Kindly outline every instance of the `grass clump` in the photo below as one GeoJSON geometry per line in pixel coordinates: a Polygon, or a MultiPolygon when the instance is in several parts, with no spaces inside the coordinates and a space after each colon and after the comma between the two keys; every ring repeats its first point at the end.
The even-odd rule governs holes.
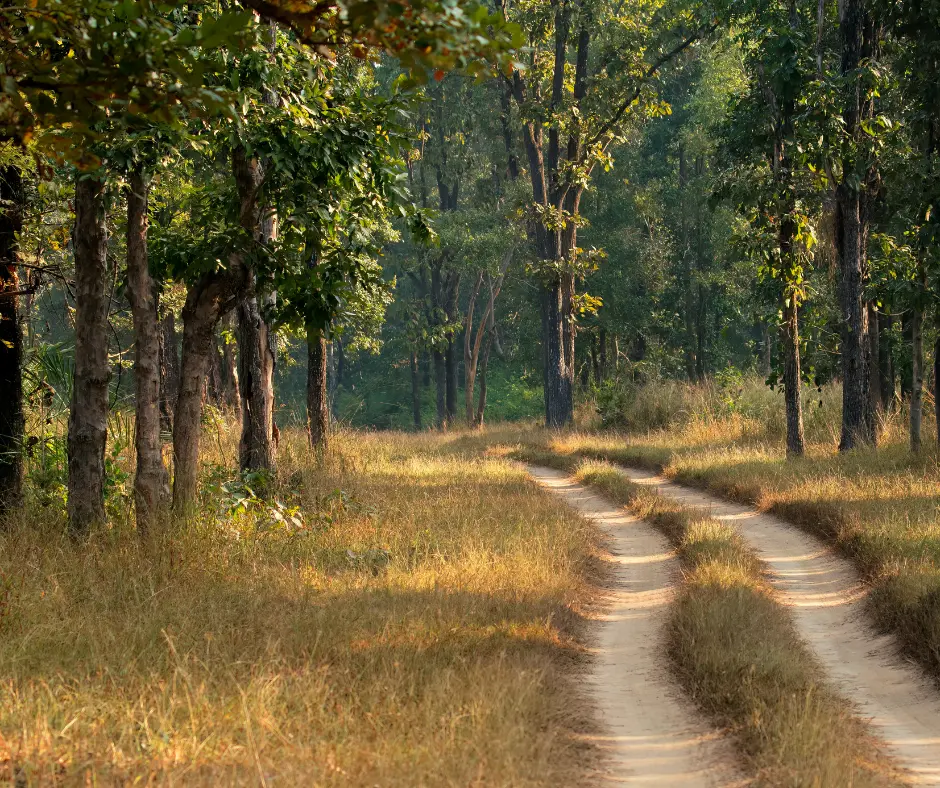
{"type": "Polygon", "coordinates": [[[577,479],[627,507],[662,531],[677,551],[683,571],[682,582],[671,609],[667,637],[667,649],[676,675],[689,694],[718,724],[732,730],[748,763],[756,785],[849,788],[902,785],[885,757],[870,758],[877,748],[866,724],[853,714],[850,705],[825,685],[822,669],[802,642],[785,607],[776,601],[765,580],[761,562],[732,527],[665,499],[658,494],[630,482],[616,467],[604,462],[579,460],[576,456],[554,455],[532,447],[522,452],[526,459],[573,472],[577,479]]]}
{"type": "Polygon", "coordinates": [[[585,575],[594,536],[590,528],[535,492],[522,471],[504,459],[469,454],[445,436],[339,434],[323,466],[310,460],[302,434],[282,434],[275,506],[251,500],[242,481],[223,482],[219,466],[238,438],[224,432],[207,444],[205,498],[198,524],[143,545],[120,524],[78,543],[62,535],[60,518],[30,508],[0,533],[0,783],[20,786],[153,784],[370,786],[582,785],[591,756],[575,734],[590,728],[577,684],[581,658],[579,606],[589,592],[585,575]]]}

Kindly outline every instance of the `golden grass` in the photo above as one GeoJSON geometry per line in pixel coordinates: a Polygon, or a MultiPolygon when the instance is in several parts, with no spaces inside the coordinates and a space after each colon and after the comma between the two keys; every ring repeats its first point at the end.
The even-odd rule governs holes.
{"type": "Polygon", "coordinates": [[[721,726],[733,731],[755,786],[859,788],[902,785],[865,724],[853,714],[849,705],[825,685],[822,669],[800,639],[788,610],[776,601],[763,576],[761,562],[731,526],[674,503],[630,480],[608,463],[549,453],[530,446],[520,452],[526,459],[570,471],[581,482],[595,487],[609,498],[629,508],[662,531],[677,550],[683,569],[682,582],[670,612],[667,647],[676,675],[695,702],[721,726]]]}
{"type": "MultiPolygon", "coordinates": [[[[305,528],[285,528],[259,511],[229,516],[225,491],[212,487],[197,524],[143,547],[126,528],[116,527],[79,544],[61,536],[57,520],[28,509],[0,538],[0,783],[23,785],[81,785],[552,786],[584,784],[592,754],[575,734],[591,727],[577,688],[582,649],[578,608],[591,592],[587,576],[595,531],[540,492],[507,459],[477,456],[451,437],[340,434],[324,467],[312,465],[300,434],[282,435],[279,495],[287,508],[296,502],[305,514],[305,528]]],[[[231,431],[223,430],[206,442],[208,460],[233,456],[231,431]]]]}

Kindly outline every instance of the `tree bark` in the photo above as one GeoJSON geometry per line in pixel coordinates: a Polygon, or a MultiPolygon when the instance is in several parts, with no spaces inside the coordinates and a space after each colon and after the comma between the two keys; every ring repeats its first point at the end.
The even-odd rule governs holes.
{"type": "Polygon", "coordinates": [[[416,430],[422,430],[422,409],[421,384],[418,354],[416,350],[413,350],[410,357],[411,384],[412,390],[412,401],[413,423],[416,430]]]}
{"type": "Polygon", "coordinates": [[[608,363],[607,332],[605,328],[601,327],[599,331],[598,343],[599,347],[599,376],[598,383],[603,382],[608,376],[608,363]]]}
{"type": "Polygon", "coordinates": [[[310,446],[318,456],[322,456],[328,448],[329,420],[330,419],[327,389],[327,343],[323,330],[307,328],[308,363],[307,386],[307,423],[310,446]]]}
{"type": "Polygon", "coordinates": [[[135,340],[135,362],[136,410],[135,433],[136,469],[134,484],[135,508],[138,531],[144,535],[163,519],[169,500],[169,476],[163,460],[160,432],[160,332],[153,281],[150,275],[147,249],[149,184],[143,172],[138,170],[130,175],[127,193],[127,264],[128,296],[132,309],[135,340]]]}
{"type": "Polygon", "coordinates": [[[242,471],[274,471],[272,378],[273,374],[273,356],[269,350],[268,328],[261,314],[257,297],[253,294],[244,299],[238,307],[239,376],[242,413],[242,431],[239,449],[239,460],[242,471]]]}
{"type": "MultiPolygon", "coordinates": [[[[455,339],[451,334],[448,339],[445,352],[446,390],[446,413],[448,423],[454,423],[457,419],[458,365],[458,356],[455,339]]],[[[459,274],[452,273],[450,277],[451,281],[447,292],[446,311],[448,325],[452,325],[456,322],[458,301],[459,274]]]]}
{"type": "Polygon", "coordinates": [[[923,335],[923,308],[918,304],[913,310],[911,321],[912,343],[912,383],[910,409],[910,445],[912,452],[919,453],[922,447],[922,430],[924,375],[923,335]]]}
{"type": "Polygon", "coordinates": [[[881,383],[881,355],[882,351],[880,343],[881,334],[880,323],[880,317],[874,303],[869,302],[867,306],[868,311],[869,367],[870,380],[869,387],[872,414],[875,421],[875,430],[876,438],[881,417],[884,411],[885,394],[882,390],[881,383]]]}
{"type": "Polygon", "coordinates": [[[446,429],[447,423],[446,396],[446,373],[444,353],[436,349],[433,352],[433,359],[436,399],[436,427],[440,430],[446,429]]]}
{"type": "Polygon", "coordinates": [[[160,322],[160,349],[161,391],[160,395],[161,425],[162,431],[172,433],[173,428],[175,404],[179,394],[180,378],[180,360],[177,339],[174,313],[170,309],[160,322]]]}
{"type": "MultiPolygon", "coordinates": [[[[870,385],[870,365],[867,306],[864,299],[864,289],[868,274],[867,255],[871,193],[877,174],[872,168],[865,173],[856,172],[857,161],[846,159],[843,163],[843,177],[836,189],[836,241],[840,274],[840,298],[842,310],[842,346],[843,408],[840,452],[862,445],[875,443],[875,421],[871,406],[870,385]]],[[[847,81],[843,120],[845,132],[862,143],[862,123],[873,114],[873,102],[865,95],[859,68],[863,61],[876,55],[877,35],[866,0],[844,0],[840,25],[842,44],[841,72],[847,81]]]]}
{"type": "Polygon", "coordinates": [[[24,419],[22,389],[22,336],[18,308],[19,279],[18,274],[18,236],[22,228],[23,183],[21,170],[15,165],[0,167],[0,516],[17,505],[21,497],[22,479],[22,445],[24,433],[24,419]]]}
{"type": "Polygon", "coordinates": [[[106,441],[109,404],[108,393],[110,374],[108,359],[108,307],[107,235],[105,211],[105,183],[102,179],[78,175],[75,193],[74,259],[75,267],[75,370],[68,433],[68,515],[70,531],[82,534],[105,520],[104,494],[106,441]]]}
{"type": "MultiPolygon", "coordinates": [[[[465,400],[465,415],[468,426],[474,425],[474,395],[476,380],[476,366],[478,362],[480,343],[474,339],[473,330],[473,322],[476,300],[483,282],[484,272],[479,271],[469,301],[464,326],[464,352],[465,384],[464,388],[465,400]]],[[[486,324],[485,314],[481,322],[481,329],[484,329],[486,324]]],[[[476,333],[481,335],[481,330],[476,333]]]]}
{"type": "Polygon", "coordinates": [[[784,362],[784,386],[787,432],[787,457],[803,456],[804,451],[804,431],[801,398],[801,366],[798,315],[798,307],[795,294],[791,293],[785,299],[783,310],[782,341],[785,355],[784,362]]]}

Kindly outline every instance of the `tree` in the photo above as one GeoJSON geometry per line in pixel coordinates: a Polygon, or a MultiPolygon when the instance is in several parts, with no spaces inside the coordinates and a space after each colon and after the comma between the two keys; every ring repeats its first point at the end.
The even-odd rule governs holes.
{"type": "Polygon", "coordinates": [[[662,67],[713,29],[713,24],[702,25],[691,12],[678,10],[667,25],[662,21],[671,17],[659,3],[622,15],[617,6],[560,0],[532,5],[507,5],[507,15],[525,29],[531,50],[527,73],[513,72],[509,85],[519,113],[533,198],[530,234],[538,264],[541,293],[542,339],[546,425],[560,426],[570,422],[573,413],[574,349],[577,280],[596,265],[596,255],[581,252],[577,244],[581,200],[597,165],[610,166],[610,150],[622,133],[626,119],[641,113],[653,115],[668,109],[656,99],[650,83],[662,67]]]}

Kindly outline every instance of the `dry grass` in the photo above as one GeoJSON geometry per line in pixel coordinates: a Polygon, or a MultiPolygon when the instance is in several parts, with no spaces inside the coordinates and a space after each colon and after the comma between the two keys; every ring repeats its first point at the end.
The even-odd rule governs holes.
{"type": "MultiPolygon", "coordinates": [[[[586,579],[594,531],[529,484],[521,470],[497,456],[479,457],[453,439],[429,436],[339,435],[324,467],[312,466],[300,435],[282,436],[280,496],[287,508],[296,503],[306,516],[304,528],[284,527],[261,510],[230,515],[231,493],[210,486],[198,524],[144,547],[121,525],[78,545],[61,535],[59,520],[30,508],[0,536],[0,783],[20,785],[86,785],[549,786],[582,784],[591,755],[574,734],[589,727],[577,691],[581,654],[578,607],[590,592],[586,579]]],[[[231,457],[234,437],[224,429],[207,441],[207,460],[231,457]]],[[[207,465],[207,483],[223,472],[207,465]]]]}
{"type": "MultiPolygon", "coordinates": [[[[719,386],[689,388],[685,394],[678,394],[677,384],[669,384],[662,399],[684,401],[691,410],[666,428],[622,434],[582,433],[532,435],[527,439],[557,451],[655,469],[676,480],[710,489],[722,495],[774,513],[831,543],[853,561],[872,587],[868,603],[874,619],[884,630],[894,632],[910,654],[940,678],[940,456],[935,446],[916,457],[908,450],[905,412],[896,412],[884,423],[880,448],[839,455],[836,450],[839,423],[838,388],[828,388],[817,394],[817,407],[808,413],[808,451],[804,459],[786,461],[781,427],[782,403],[780,395],[760,390],[753,380],[730,394],[719,386]],[[735,405],[730,410],[721,405],[730,396],[735,405]]],[[[656,400],[656,388],[651,386],[637,393],[656,400]]],[[[928,439],[934,429],[931,424],[924,428],[928,439]]]]}
{"type": "Polygon", "coordinates": [[[802,642],[787,609],[776,601],[764,579],[761,562],[732,527],[672,502],[626,479],[615,467],[607,463],[548,453],[529,446],[520,452],[526,459],[573,472],[578,480],[595,487],[660,529],[677,550],[683,569],[683,581],[671,610],[667,644],[675,672],[690,695],[718,724],[733,731],[757,786],[856,788],[902,785],[865,724],[853,714],[850,706],[826,686],[821,668],[802,642]]]}

